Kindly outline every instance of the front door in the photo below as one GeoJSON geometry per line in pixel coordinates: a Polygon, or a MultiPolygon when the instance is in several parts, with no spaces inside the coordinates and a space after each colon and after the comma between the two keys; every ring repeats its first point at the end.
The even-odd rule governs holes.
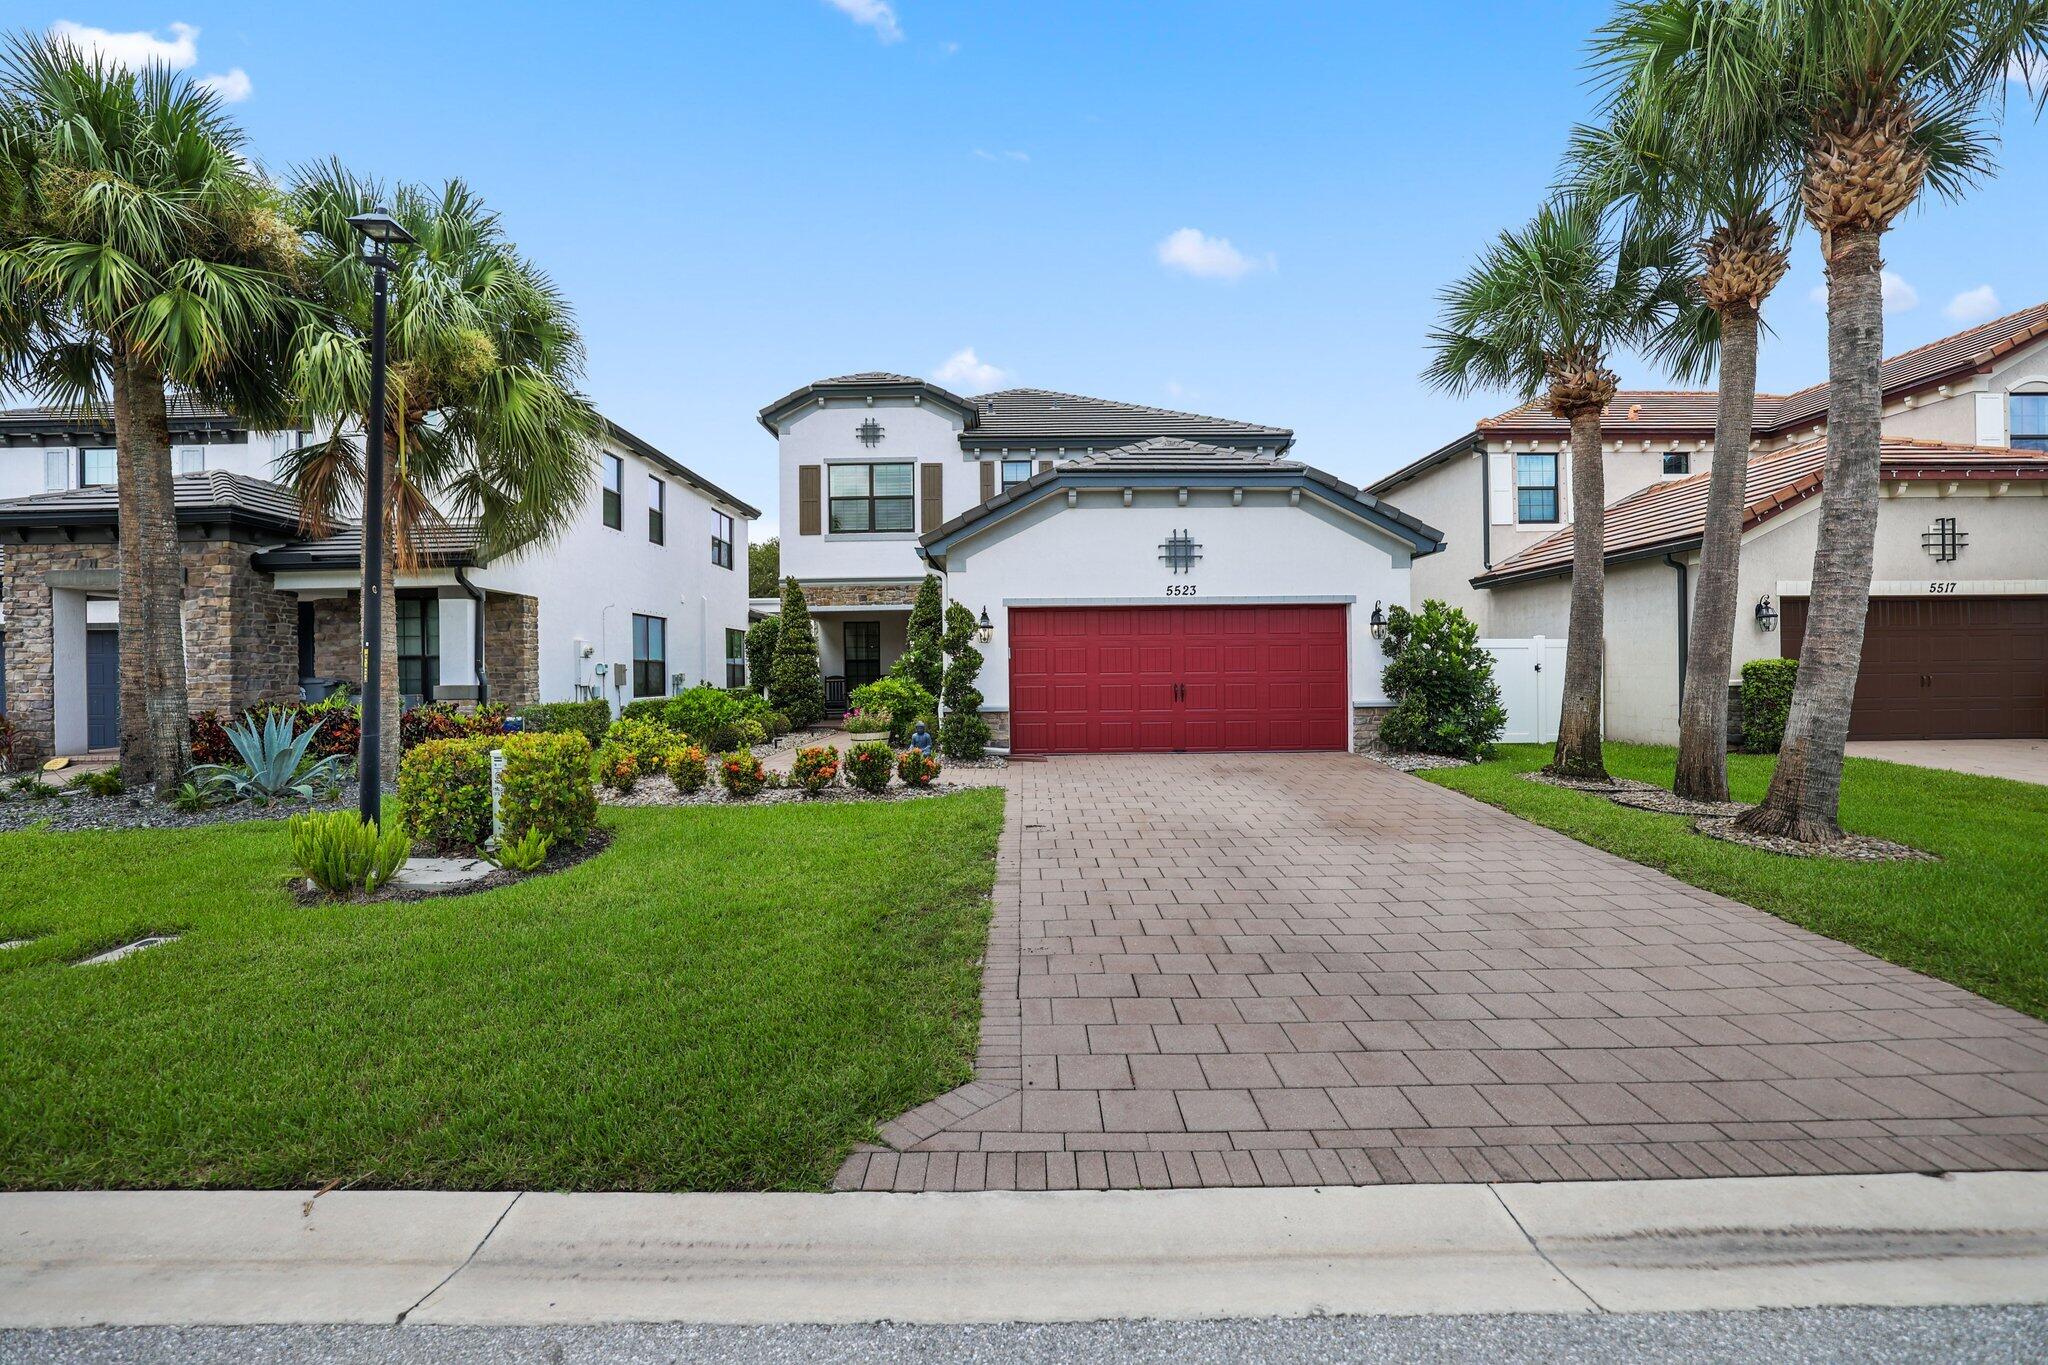
{"type": "Polygon", "coordinates": [[[120,743],[120,672],[119,633],[114,630],[92,630],[87,633],[88,746],[93,749],[117,748],[120,743]]]}
{"type": "Polygon", "coordinates": [[[878,680],[881,672],[880,622],[848,621],[843,627],[844,670],[848,691],[878,680]]]}

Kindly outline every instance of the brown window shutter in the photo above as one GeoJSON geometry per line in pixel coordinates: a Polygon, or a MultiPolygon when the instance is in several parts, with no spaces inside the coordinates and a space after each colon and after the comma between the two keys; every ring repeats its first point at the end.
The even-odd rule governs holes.
{"type": "Polygon", "coordinates": [[[995,462],[984,461],[979,464],[980,476],[980,496],[984,502],[995,496],[996,490],[997,468],[995,462]]]}
{"type": "Polygon", "coordinates": [[[799,467],[799,535],[819,535],[822,531],[821,498],[822,467],[817,465],[804,465],[799,467]]]}
{"type": "Polygon", "coordinates": [[[1054,467],[1054,461],[1050,459],[1042,459],[1038,461],[1037,470],[1040,473],[1050,472],[1054,467]]]}
{"type": "Polygon", "coordinates": [[[923,529],[928,530],[938,527],[944,521],[943,506],[943,465],[936,463],[925,463],[920,466],[923,529]]]}

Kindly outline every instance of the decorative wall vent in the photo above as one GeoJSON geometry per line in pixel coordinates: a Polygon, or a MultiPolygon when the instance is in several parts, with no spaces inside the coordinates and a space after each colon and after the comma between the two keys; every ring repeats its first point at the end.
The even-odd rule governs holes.
{"type": "Polygon", "coordinates": [[[1160,546],[1160,559],[1177,574],[1191,572],[1193,565],[1202,558],[1201,545],[1193,540],[1185,529],[1173,533],[1160,546]]]}
{"type": "Polygon", "coordinates": [[[870,418],[863,421],[856,429],[856,434],[863,445],[872,449],[879,443],[885,434],[884,428],[875,419],[870,418]]]}
{"type": "Polygon", "coordinates": [[[1938,518],[1922,536],[1923,549],[1938,563],[1953,562],[1958,559],[1960,550],[1968,545],[1967,533],[1959,531],[1956,518],[1938,518]]]}

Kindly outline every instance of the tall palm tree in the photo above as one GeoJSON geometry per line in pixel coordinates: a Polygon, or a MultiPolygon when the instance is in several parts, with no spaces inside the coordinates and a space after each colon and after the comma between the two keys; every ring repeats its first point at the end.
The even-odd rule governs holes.
{"type": "MultiPolygon", "coordinates": [[[[290,383],[306,425],[322,434],[285,458],[287,476],[298,489],[308,532],[321,535],[360,506],[365,468],[360,433],[367,428],[371,278],[348,218],[385,203],[418,243],[393,249],[389,338],[383,599],[392,605],[395,577],[424,561],[428,534],[452,522],[474,523],[482,557],[499,557],[548,542],[570,525],[592,480],[600,418],[578,388],[584,352],[572,309],[547,276],[519,253],[494,213],[459,180],[437,192],[407,184],[392,192],[329,161],[297,175],[291,201],[305,226],[323,312],[295,337],[290,383]]],[[[395,774],[399,745],[396,611],[383,612],[384,772],[395,774]]]]}
{"type": "Polygon", "coordinates": [[[1882,391],[1879,370],[1884,347],[1881,281],[1883,233],[1929,187],[1955,197],[1991,168],[1987,111],[2003,100],[2009,66],[2039,62],[2048,45],[2048,10],[2037,0],[1757,0],[1768,38],[1757,64],[1715,98],[1723,121],[1757,116],[1735,104],[1752,98],[1781,120],[1801,152],[1803,211],[1819,237],[1827,275],[1829,330],[1828,446],[1806,632],[1780,756],[1764,803],[1741,817],[1746,829],[1816,842],[1836,841],[1842,766],[1866,623],[1878,510],[1882,391]]]}
{"type": "Polygon", "coordinates": [[[1546,204],[1525,227],[1502,233],[1465,277],[1445,290],[1425,381],[1458,395],[1487,387],[1515,392],[1526,401],[1542,393],[1552,413],[1570,424],[1573,556],[1570,620],[1559,732],[1550,770],[1559,776],[1605,779],[1600,719],[1604,618],[1604,472],[1600,421],[1619,384],[1608,362],[1619,351],[1638,346],[1660,329],[1683,302],[1683,279],[1674,266],[1677,245],[1667,231],[1613,232],[1605,205],[1588,195],[1566,195],[1546,204]]]}
{"type": "Polygon", "coordinates": [[[1746,473],[1751,449],[1762,306],[1788,269],[1791,231],[1797,222],[1797,146],[1750,82],[1776,90],[1770,63],[1777,52],[1758,6],[1746,0],[1637,0],[1623,4],[1595,39],[1594,64],[1607,83],[1606,124],[1578,130],[1573,147],[1575,175],[1631,202],[1636,211],[1700,236],[1694,290],[1710,316],[1683,311],[1656,349],[1670,367],[1688,378],[1718,369],[1717,421],[1682,693],[1675,792],[1693,800],[1727,801],[1727,689],[1733,650],[1746,473]]]}
{"type": "Polygon", "coordinates": [[[0,179],[8,195],[0,219],[0,286],[15,303],[0,318],[0,344],[14,378],[53,401],[85,411],[111,412],[116,435],[120,574],[122,757],[123,775],[168,792],[187,769],[187,697],[181,616],[182,580],[167,413],[170,385],[224,403],[255,421],[282,414],[279,373],[293,317],[298,244],[277,197],[241,157],[242,137],[211,92],[155,65],[133,73],[55,39],[31,37],[13,40],[0,64],[0,99],[7,107],[0,179]]]}

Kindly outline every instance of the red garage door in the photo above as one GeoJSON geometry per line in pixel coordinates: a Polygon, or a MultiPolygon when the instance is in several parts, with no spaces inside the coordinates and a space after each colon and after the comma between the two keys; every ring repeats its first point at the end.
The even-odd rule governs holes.
{"type": "Polygon", "coordinates": [[[1347,616],[1343,606],[1013,608],[1009,616],[1012,748],[1018,753],[1344,749],[1348,741],[1347,616]]]}

